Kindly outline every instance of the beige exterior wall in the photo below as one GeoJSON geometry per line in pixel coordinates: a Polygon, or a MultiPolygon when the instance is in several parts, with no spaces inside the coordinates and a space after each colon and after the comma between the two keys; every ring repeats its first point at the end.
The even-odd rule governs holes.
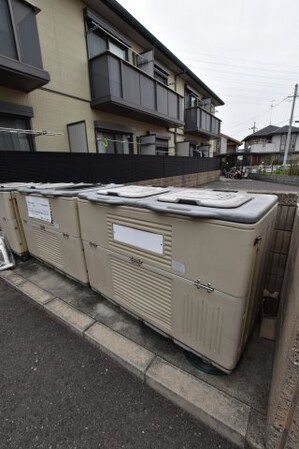
{"type": "MultiPolygon", "coordinates": [[[[169,155],[175,155],[175,142],[189,140],[205,143],[209,140],[199,136],[190,136],[184,135],[183,128],[171,129],[131,119],[124,116],[107,113],[91,109],[90,102],[91,98],[86,44],[83,15],[83,10],[86,5],[82,0],[36,0],[35,4],[42,10],[36,15],[40,41],[44,69],[50,73],[51,80],[48,84],[27,94],[22,92],[0,87],[0,98],[4,101],[33,107],[34,115],[31,126],[35,130],[48,130],[63,133],[61,136],[49,137],[44,136],[35,138],[37,151],[70,151],[66,124],[86,120],[88,147],[90,152],[95,152],[96,148],[94,124],[95,120],[114,123],[135,129],[133,139],[136,143],[136,138],[149,132],[169,133],[169,155]]],[[[185,81],[167,68],[170,73],[169,80],[170,87],[184,97],[185,81]]],[[[131,42],[132,49],[140,53],[145,50],[137,42],[131,42]]],[[[138,152],[137,144],[134,143],[134,153],[138,152]]]]}

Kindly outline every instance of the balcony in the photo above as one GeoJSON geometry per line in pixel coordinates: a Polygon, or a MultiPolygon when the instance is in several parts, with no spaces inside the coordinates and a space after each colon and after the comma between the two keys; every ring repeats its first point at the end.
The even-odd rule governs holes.
{"type": "Polygon", "coordinates": [[[126,61],[107,50],[103,53],[91,58],[89,62],[92,102],[91,103],[92,108],[121,115],[139,120],[157,124],[161,126],[175,127],[184,125],[183,106],[183,97],[178,94],[149,75],[126,61]]]}
{"type": "Polygon", "coordinates": [[[250,148],[246,148],[246,152],[263,154],[268,153],[279,152],[279,148],[273,143],[267,142],[263,143],[255,143],[250,145],[250,148]]]}
{"type": "Polygon", "coordinates": [[[185,132],[188,133],[198,135],[203,135],[207,137],[217,138],[220,137],[220,129],[221,121],[213,115],[202,108],[198,106],[194,107],[188,108],[185,111],[185,132]]]}
{"type": "Polygon", "coordinates": [[[40,68],[34,67],[23,63],[18,61],[7,58],[0,55],[0,85],[25,92],[29,92],[49,82],[50,78],[49,73],[40,68]]]}

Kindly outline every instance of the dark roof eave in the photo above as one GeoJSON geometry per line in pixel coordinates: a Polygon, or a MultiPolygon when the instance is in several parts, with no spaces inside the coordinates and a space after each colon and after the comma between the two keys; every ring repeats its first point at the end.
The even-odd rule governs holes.
{"type": "Polygon", "coordinates": [[[219,97],[199,78],[181,61],[151,33],[136,19],[123,7],[115,0],[100,0],[114,12],[122,17],[122,19],[138,31],[148,40],[163,53],[177,65],[181,68],[182,72],[183,72],[189,76],[197,83],[201,85],[203,89],[207,91],[218,103],[218,105],[225,105],[224,101],[219,97]]]}

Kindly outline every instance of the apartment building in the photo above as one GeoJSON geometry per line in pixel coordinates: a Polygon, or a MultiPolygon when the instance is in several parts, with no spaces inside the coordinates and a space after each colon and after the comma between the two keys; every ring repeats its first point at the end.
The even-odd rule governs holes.
{"type": "MultiPolygon", "coordinates": [[[[279,127],[270,125],[242,139],[245,144],[244,151],[244,157],[246,157],[248,165],[275,164],[281,164],[283,161],[287,138],[288,126],[279,127]]],[[[291,135],[289,153],[289,159],[295,156],[299,156],[299,128],[293,126],[291,130],[291,135]]]]}
{"type": "Polygon", "coordinates": [[[225,104],[219,97],[115,0],[35,0],[35,4],[25,0],[0,0],[0,150],[88,152],[132,154],[130,153],[193,156],[213,156],[213,145],[220,134],[220,121],[215,115],[215,107],[225,104]],[[40,130],[39,134],[32,135],[15,130],[40,130]]]}

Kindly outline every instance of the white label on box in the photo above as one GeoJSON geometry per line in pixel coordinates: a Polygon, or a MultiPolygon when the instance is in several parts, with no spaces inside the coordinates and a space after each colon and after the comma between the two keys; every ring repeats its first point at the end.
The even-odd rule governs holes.
{"type": "Polygon", "coordinates": [[[30,196],[26,196],[26,200],[28,212],[28,216],[32,218],[34,218],[51,223],[52,221],[49,199],[41,197],[30,196]]]}
{"type": "Polygon", "coordinates": [[[113,237],[115,241],[129,245],[149,251],[159,254],[163,254],[163,235],[137,229],[121,225],[113,224],[113,237]]]}

